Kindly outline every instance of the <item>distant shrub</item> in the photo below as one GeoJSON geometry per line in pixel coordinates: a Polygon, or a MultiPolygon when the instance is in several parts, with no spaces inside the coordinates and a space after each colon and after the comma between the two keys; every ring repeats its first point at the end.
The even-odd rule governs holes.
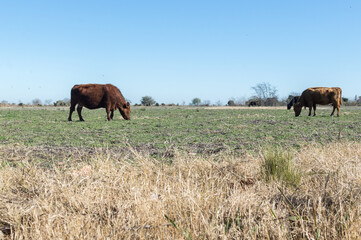
{"type": "Polygon", "coordinates": [[[67,104],[61,100],[59,100],[55,102],[52,104],[55,106],[66,106],[67,104]]]}
{"type": "Polygon", "coordinates": [[[279,103],[277,97],[272,97],[274,98],[268,98],[264,101],[264,105],[267,106],[277,106],[279,103]]]}
{"type": "Polygon", "coordinates": [[[229,106],[236,106],[235,102],[233,100],[229,100],[227,104],[229,106]]]}
{"type": "Polygon", "coordinates": [[[296,186],[300,183],[301,176],[300,172],[294,167],[293,162],[293,154],[288,151],[277,148],[278,149],[267,149],[263,152],[263,156],[262,171],[266,181],[279,180],[286,184],[292,186],[296,186]]]}
{"type": "Polygon", "coordinates": [[[154,99],[150,96],[144,96],[143,98],[142,96],[141,103],[143,106],[151,106],[155,104],[156,103],[154,99]]]}
{"type": "Polygon", "coordinates": [[[59,100],[53,103],[54,106],[70,106],[70,99],[66,98],[62,100],[59,100]]]}
{"type": "Polygon", "coordinates": [[[201,104],[201,99],[199,98],[195,98],[193,99],[192,100],[191,106],[192,105],[197,106],[201,104]]]}

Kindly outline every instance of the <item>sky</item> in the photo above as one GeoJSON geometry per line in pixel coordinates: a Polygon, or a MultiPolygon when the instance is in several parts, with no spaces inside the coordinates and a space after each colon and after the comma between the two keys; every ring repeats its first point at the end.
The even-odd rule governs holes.
{"type": "Polygon", "coordinates": [[[97,83],[111,83],[117,86],[132,104],[139,103],[143,96],[150,96],[159,103],[190,103],[195,96],[203,101],[227,103],[229,99],[246,99],[255,94],[251,87],[263,82],[269,83],[277,89],[279,98],[285,98],[291,93],[300,93],[308,87],[329,86],[340,86],[343,90],[343,96],[352,99],[361,95],[361,0],[304,0],[300,1],[280,0],[231,0],[227,1],[199,0],[128,0],[85,0],[42,0],[1,0],[0,8],[0,101],[5,100],[12,103],[28,103],[35,99],[54,102],[61,99],[70,98],[70,90],[74,84],[97,83]]]}

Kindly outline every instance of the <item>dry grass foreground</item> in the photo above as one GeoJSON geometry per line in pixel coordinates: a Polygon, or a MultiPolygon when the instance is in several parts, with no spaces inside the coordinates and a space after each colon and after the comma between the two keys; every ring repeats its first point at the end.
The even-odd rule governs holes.
{"type": "Polygon", "coordinates": [[[302,177],[298,187],[286,187],[278,179],[267,183],[261,173],[262,157],[246,156],[242,158],[235,158],[231,156],[219,156],[217,161],[209,157],[176,155],[173,164],[164,164],[160,161],[133,152],[133,161],[101,151],[89,152],[78,152],[50,167],[44,167],[28,162],[35,160],[29,152],[36,150],[22,146],[0,146],[1,157],[2,165],[0,172],[0,238],[23,239],[216,239],[284,239],[288,238],[323,239],[354,239],[361,235],[361,143],[337,143],[324,146],[312,146],[304,148],[293,156],[295,167],[301,171],[302,177]],[[18,161],[17,167],[11,166],[12,156],[18,161]]]}

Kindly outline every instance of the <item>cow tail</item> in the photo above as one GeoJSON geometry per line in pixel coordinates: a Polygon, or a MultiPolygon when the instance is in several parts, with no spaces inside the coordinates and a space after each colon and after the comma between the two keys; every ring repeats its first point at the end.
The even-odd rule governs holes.
{"type": "Polygon", "coordinates": [[[342,94],[342,90],[340,88],[340,105],[343,105],[342,94]]]}

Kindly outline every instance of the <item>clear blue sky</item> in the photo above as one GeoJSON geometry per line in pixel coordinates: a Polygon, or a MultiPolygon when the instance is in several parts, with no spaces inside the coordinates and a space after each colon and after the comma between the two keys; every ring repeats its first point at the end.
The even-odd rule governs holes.
{"type": "Polygon", "coordinates": [[[159,103],[189,103],[195,96],[205,100],[226,102],[231,98],[247,98],[253,95],[251,87],[266,81],[276,87],[280,98],[284,98],[291,92],[301,92],[309,86],[340,86],[344,96],[353,99],[355,95],[361,95],[361,0],[308,0],[296,1],[248,0],[224,1],[166,0],[122,1],[66,0],[56,1],[2,0],[0,4],[0,100],[12,102],[31,102],[34,98],[57,100],[69,97],[72,85],[84,83],[112,83],[120,88],[124,96],[133,103],[139,103],[142,96],[150,95],[159,103]]]}

